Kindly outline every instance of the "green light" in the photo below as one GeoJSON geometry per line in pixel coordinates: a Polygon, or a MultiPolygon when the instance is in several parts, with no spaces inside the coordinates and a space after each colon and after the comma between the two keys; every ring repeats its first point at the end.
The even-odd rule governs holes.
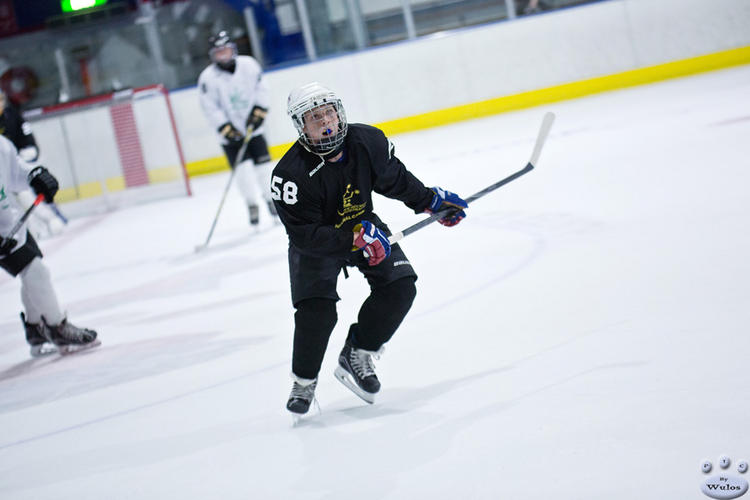
{"type": "Polygon", "coordinates": [[[61,0],[61,8],[63,12],[72,12],[97,6],[106,4],[108,0],[61,0]]]}

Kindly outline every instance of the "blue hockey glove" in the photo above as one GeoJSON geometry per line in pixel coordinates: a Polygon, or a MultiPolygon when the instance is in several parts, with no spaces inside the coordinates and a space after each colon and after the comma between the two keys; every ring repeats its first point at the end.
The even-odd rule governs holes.
{"type": "Polygon", "coordinates": [[[362,221],[360,225],[355,226],[355,232],[358,228],[359,230],[354,240],[354,246],[358,249],[362,249],[367,258],[370,266],[374,266],[378,264],[388,257],[391,252],[390,243],[386,234],[369,221],[362,221]]]}
{"type": "Polygon", "coordinates": [[[444,226],[450,227],[459,223],[466,215],[463,209],[468,208],[468,204],[456,194],[438,187],[432,187],[431,190],[434,194],[433,198],[429,206],[426,210],[429,213],[436,213],[448,209],[454,210],[446,216],[437,221],[444,226]]]}

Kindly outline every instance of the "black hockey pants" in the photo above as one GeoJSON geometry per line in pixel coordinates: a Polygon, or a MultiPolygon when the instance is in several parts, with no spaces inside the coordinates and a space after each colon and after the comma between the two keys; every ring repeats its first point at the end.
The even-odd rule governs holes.
{"type": "MultiPolygon", "coordinates": [[[[348,337],[354,347],[372,351],[376,351],[391,338],[409,310],[416,295],[415,278],[409,275],[385,285],[371,288],[371,293],[361,306],[358,316],[358,322],[350,326],[348,337]]],[[[315,379],[319,373],[330,336],[337,322],[336,301],[331,299],[311,298],[300,302],[296,305],[292,372],[300,378],[315,379]]]]}

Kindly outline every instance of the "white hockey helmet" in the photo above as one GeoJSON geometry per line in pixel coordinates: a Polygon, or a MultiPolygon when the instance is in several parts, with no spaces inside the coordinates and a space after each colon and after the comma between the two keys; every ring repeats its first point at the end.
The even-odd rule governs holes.
{"type": "Polygon", "coordinates": [[[299,141],[307,150],[315,154],[326,157],[334,156],[341,150],[348,130],[347,120],[341,99],[331,90],[316,82],[311,82],[293,90],[289,95],[287,103],[287,112],[292,120],[299,135],[299,141]],[[338,117],[338,128],[329,135],[316,140],[312,139],[305,130],[305,117],[310,111],[327,105],[332,105],[338,117]]]}

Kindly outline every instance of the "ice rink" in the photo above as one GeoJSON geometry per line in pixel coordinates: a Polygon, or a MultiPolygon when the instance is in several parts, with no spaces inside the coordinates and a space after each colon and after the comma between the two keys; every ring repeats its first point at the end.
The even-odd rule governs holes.
{"type": "MultiPolygon", "coordinates": [[[[295,428],[285,406],[289,392],[293,321],[283,227],[271,224],[265,211],[261,229],[253,235],[238,193],[231,191],[209,250],[194,254],[208,232],[228,173],[195,179],[193,195],[72,221],[63,235],[40,242],[61,302],[73,323],[99,330],[102,347],[76,356],[30,359],[20,320],[20,282],[2,274],[0,285],[0,499],[76,499],[310,499],[314,500],[417,499],[702,499],[700,461],[728,454],[734,464],[750,457],[750,65],[393,137],[398,157],[427,185],[438,185],[467,196],[525,166],[544,112],[553,110],[558,116],[536,170],[474,203],[462,224],[452,229],[435,224],[404,239],[401,244],[420,276],[416,303],[376,366],[383,388],[374,406],[366,405],[335,380],[332,373],[347,330],[368,290],[358,272],[339,280],[338,324],[332,335],[317,390],[320,407],[295,428]]],[[[396,231],[421,219],[402,204],[377,197],[376,212],[396,231]]]]}

